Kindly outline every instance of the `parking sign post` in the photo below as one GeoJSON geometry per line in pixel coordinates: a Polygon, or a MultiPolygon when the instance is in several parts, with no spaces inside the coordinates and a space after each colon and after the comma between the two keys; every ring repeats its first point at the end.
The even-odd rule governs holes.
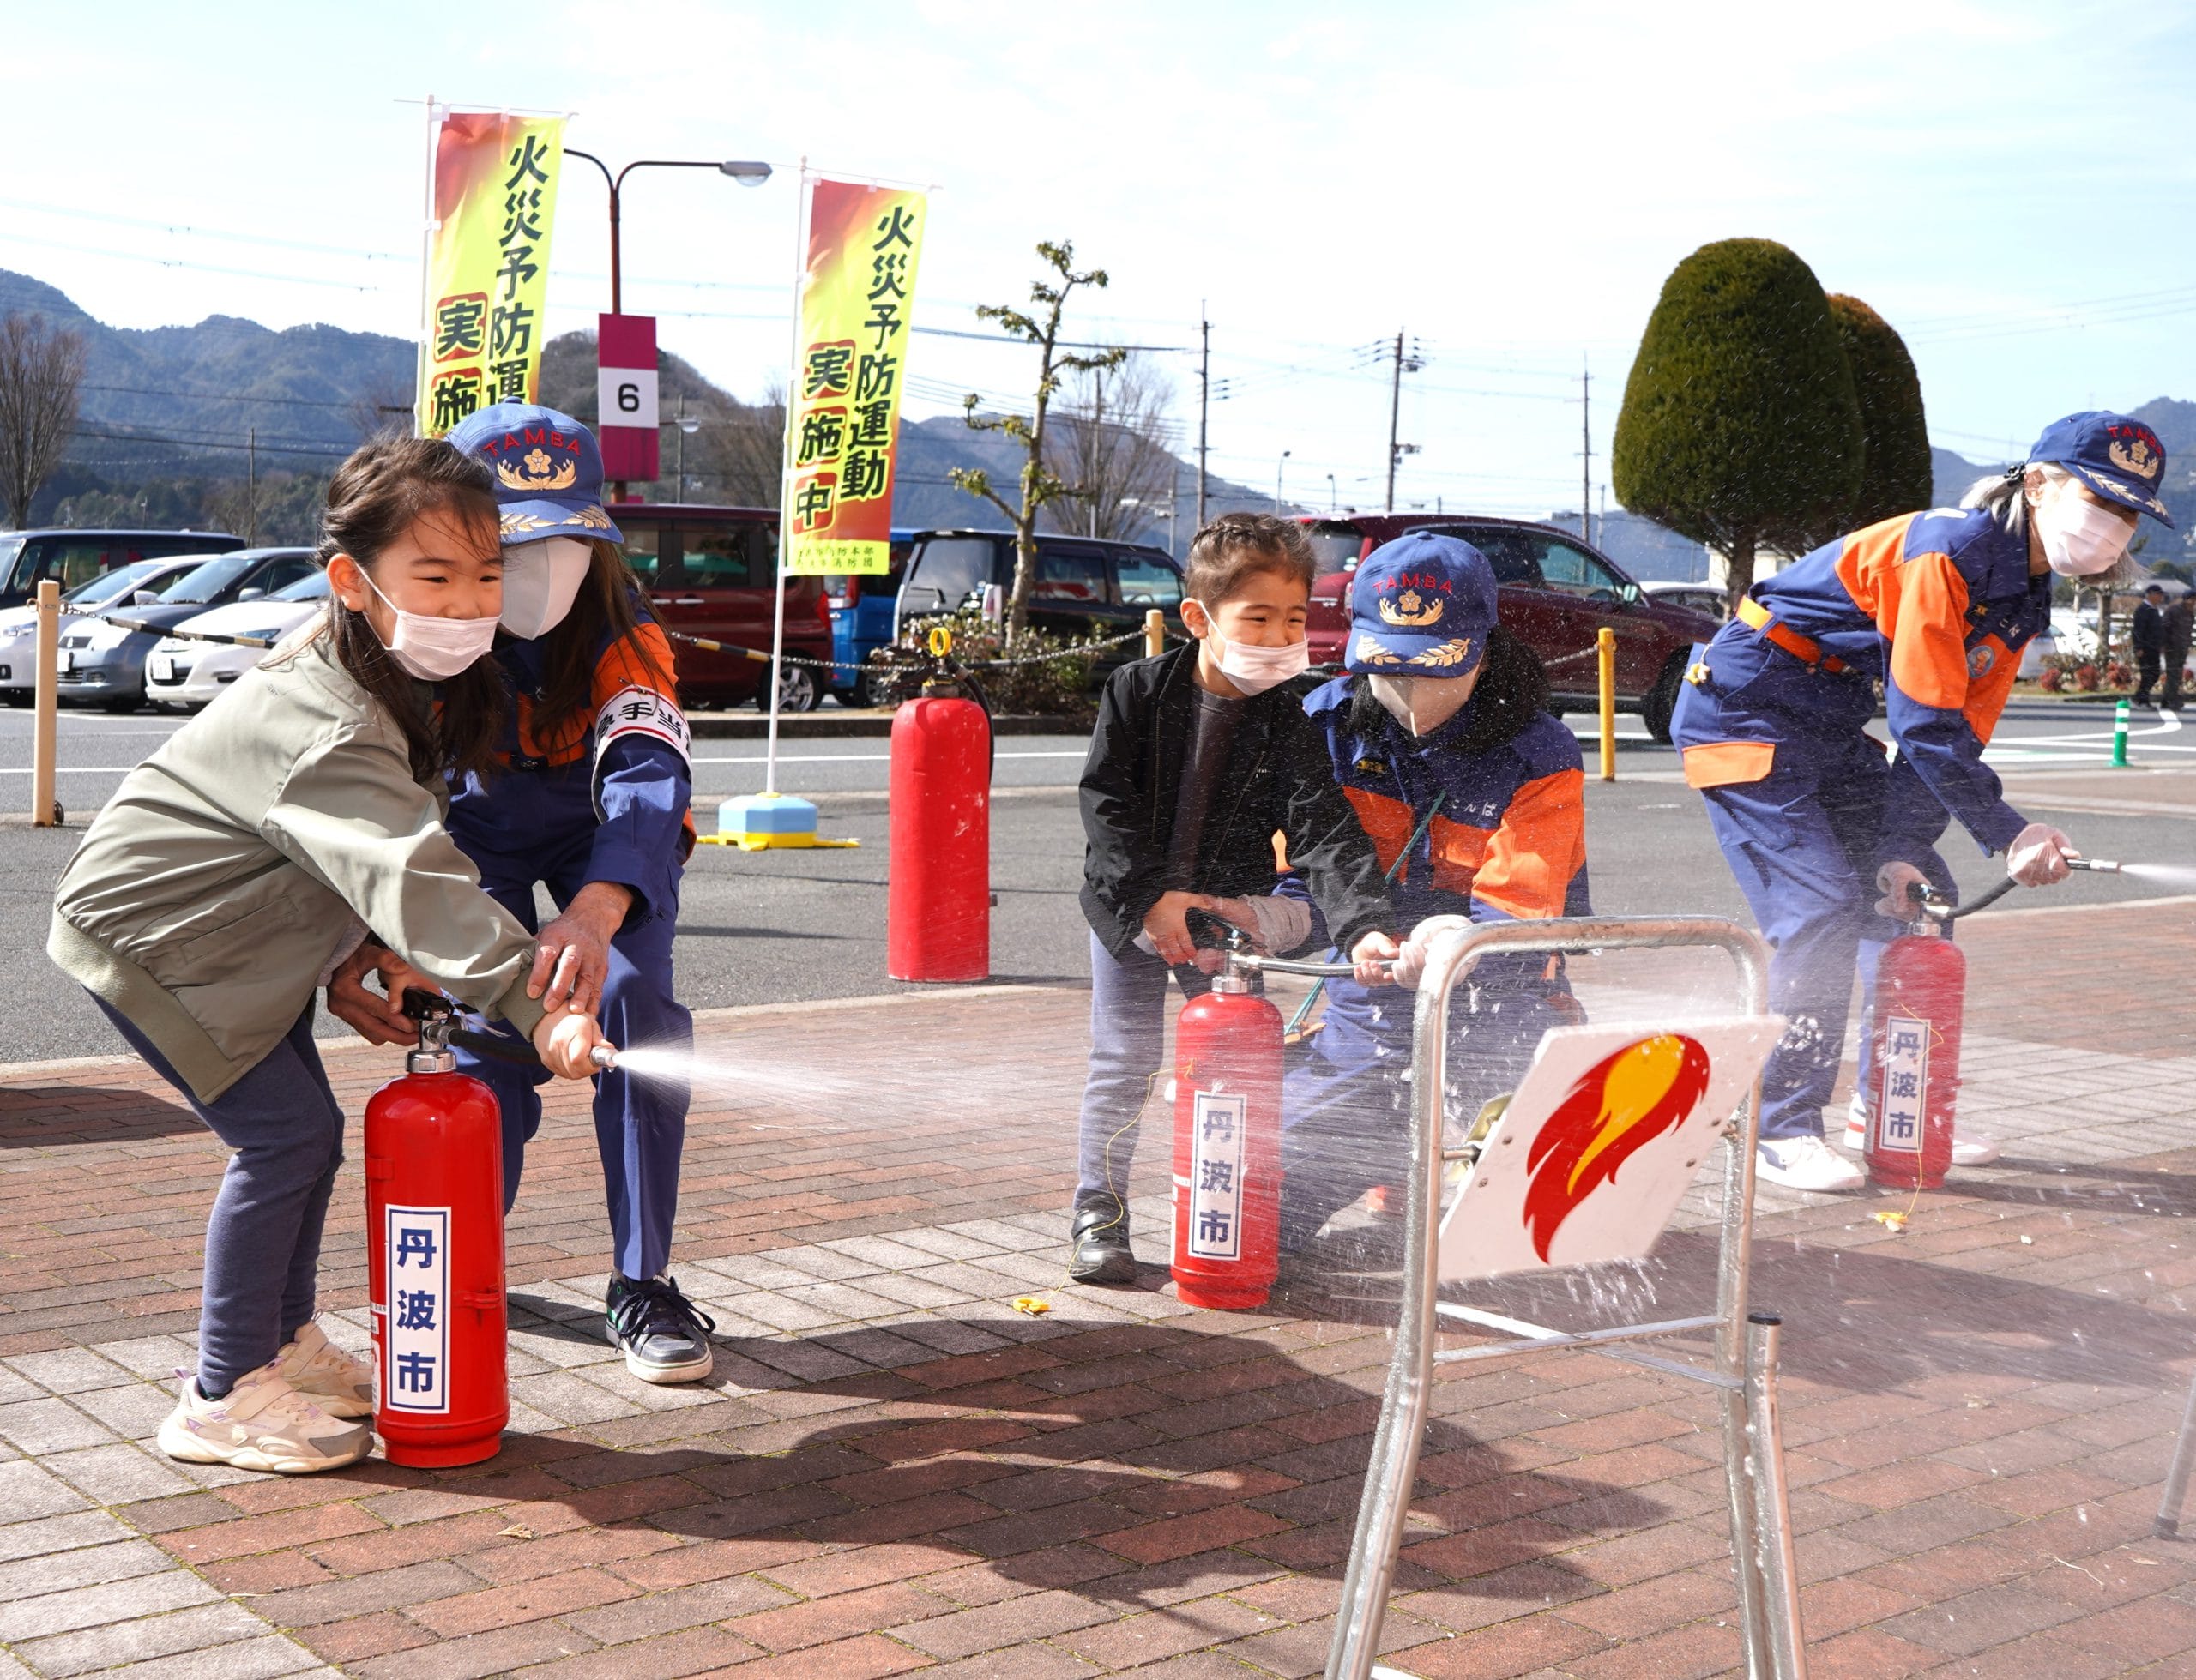
{"type": "Polygon", "coordinates": [[[55,579],[45,579],[37,585],[35,601],[35,699],[32,812],[34,827],[58,826],[63,816],[56,796],[58,625],[59,583],[55,579]]]}

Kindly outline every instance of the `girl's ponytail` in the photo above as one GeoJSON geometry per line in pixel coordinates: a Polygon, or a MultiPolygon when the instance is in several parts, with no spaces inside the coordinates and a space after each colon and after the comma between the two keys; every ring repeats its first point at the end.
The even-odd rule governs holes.
{"type": "MultiPolygon", "coordinates": [[[[323,516],[319,557],[323,568],[336,553],[345,553],[370,572],[382,556],[424,514],[440,512],[495,540],[498,521],[492,469],[443,440],[406,437],[373,440],[353,453],[333,474],[323,516]]],[[[335,656],[345,670],[396,719],[407,738],[413,774],[424,782],[446,774],[491,771],[507,704],[504,683],[498,663],[486,657],[442,685],[440,706],[422,705],[414,680],[396,665],[364,614],[350,611],[331,594],[328,618],[335,656]]]]}

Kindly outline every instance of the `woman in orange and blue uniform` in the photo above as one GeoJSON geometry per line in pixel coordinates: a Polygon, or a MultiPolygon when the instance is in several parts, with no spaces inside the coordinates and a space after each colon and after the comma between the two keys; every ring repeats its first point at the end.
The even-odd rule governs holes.
{"type": "MultiPolygon", "coordinates": [[[[1453,537],[1415,532],[1382,546],[1360,564],[1351,583],[1352,621],[1343,675],[1306,696],[1306,711],[1324,731],[1336,776],[1386,869],[1397,927],[1412,930],[1392,972],[1400,985],[1415,987],[1433,940],[1469,922],[1590,915],[1584,827],[1583,770],[1577,738],[1545,708],[1548,687],[1537,657],[1497,625],[1497,586],[1489,563],[1476,548],[1453,537]]],[[[1284,1081],[1282,1248],[1292,1254],[1372,1184],[1403,1182],[1413,1014],[1410,1001],[1344,979],[1328,981],[1328,1008],[1304,1060],[1284,1081]]],[[[1469,1118],[1487,1099],[1514,1087],[1546,1029],[1582,1018],[1557,961],[1540,955],[1482,960],[1453,1008],[1450,1111],[1469,1118]]]]}
{"type": "MultiPolygon", "coordinates": [[[[2021,647],[2047,625],[2055,576],[2100,577],[2121,567],[2139,513],[2172,523],[2157,496],[2166,455],[2151,428],[2125,415],[2085,411],[2048,426],[2023,464],[1974,487],[1962,508],[1897,516],[1821,547],[1754,586],[1731,622],[1695,657],[1673,722],[1689,784],[1704,793],[1714,832],[1771,950],[1771,1006],[1791,1023],[1764,1072],[1759,1171],[1774,1183],[1813,1190],[1855,1189],[1861,1174],[1824,1142],[1823,1116],[1838,1071],[1856,962],[1866,989],[1896,920],[1912,920],[1914,888],[1927,881],[1948,892],[1952,884],[1934,844],[1954,818],[2025,886],[2062,880],[2073,850],[2066,835],[2012,809],[1982,756],[2016,676],[2021,647]],[[1865,732],[1881,683],[1897,762],[1865,732]]],[[[1995,1158],[1987,1140],[1966,1139],[1954,1154],[1964,1165],[1995,1158]]]]}
{"type": "MultiPolygon", "coordinates": [[[[546,887],[560,913],[540,929],[530,990],[594,1012],[618,1045],[690,1048],[692,1019],[673,994],[673,948],[684,864],[694,845],[687,725],[678,706],[672,648],[619,552],[620,533],[600,503],[601,456],[588,427],[547,407],[506,402],[477,412],[449,433],[449,442],[496,472],[504,557],[501,631],[493,647],[514,698],[495,773],[454,785],[447,826],[480,873],[482,887],[533,930],[537,883],[546,887]]],[[[684,1079],[612,1069],[595,1076],[594,1121],[614,1243],[606,1331],[634,1376],[657,1383],[700,1381],[711,1368],[708,1316],[687,1302],[667,1271],[690,1092],[684,1079]]],[[[461,1067],[491,1087],[502,1106],[505,1206],[516,1200],[527,1145],[541,1123],[539,1071],[460,1051],[461,1067]]]]}

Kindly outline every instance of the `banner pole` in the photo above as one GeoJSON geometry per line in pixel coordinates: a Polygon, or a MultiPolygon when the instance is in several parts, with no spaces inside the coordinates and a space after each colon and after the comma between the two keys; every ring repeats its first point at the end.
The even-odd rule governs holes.
{"type": "Polygon", "coordinates": [[[796,276],[782,437],[780,505],[771,661],[767,679],[769,683],[764,797],[775,797],[782,664],[787,573],[790,553],[789,526],[793,450],[793,416],[797,404],[800,361],[801,312],[807,269],[808,170],[805,154],[799,166],[796,221],[796,276]]]}
{"type": "Polygon", "coordinates": [[[427,398],[431,334],[432,247],[436,222],[435,172],[438,135],[437,97],[431,93],[426,99],[426,142],[422,233],[419,316],[415,364],[415,388],[413,406],[413,437],[424,437],[426,432],[425,402],[427,398]]]}

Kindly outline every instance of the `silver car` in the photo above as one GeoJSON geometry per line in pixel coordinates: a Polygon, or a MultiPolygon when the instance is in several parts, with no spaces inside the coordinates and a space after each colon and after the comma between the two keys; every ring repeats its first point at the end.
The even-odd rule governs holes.
{"type": "Polygon", "coordinates": [[[318,569],[315,551],[305,548],[241,550],[206,560],[163,588],[157,602],[149,605],[115,605],[64,629],[61,640],[57,691],[63,701],[97,703],[112,711],[133,711],[146,702],[145,662],[154,646],[174,626],[213,607],[238,600],[260,599],[313,575],[318,569]]]}
{"type": "MultiPolygon", "coordinates": [[[[87,579],[60,597],[63,605],[81,612],[126,604],[147,605],[157,601],[160,589],[205,562],[203,554],[139,560],[87,579]]],[[[0,610],[0,700],[11,706],[30,705],[34,694],[36,611],[33,607],[21,606],[0,610]]],[[[62,633],[70,626],[64,617],[62,633]]]]}

